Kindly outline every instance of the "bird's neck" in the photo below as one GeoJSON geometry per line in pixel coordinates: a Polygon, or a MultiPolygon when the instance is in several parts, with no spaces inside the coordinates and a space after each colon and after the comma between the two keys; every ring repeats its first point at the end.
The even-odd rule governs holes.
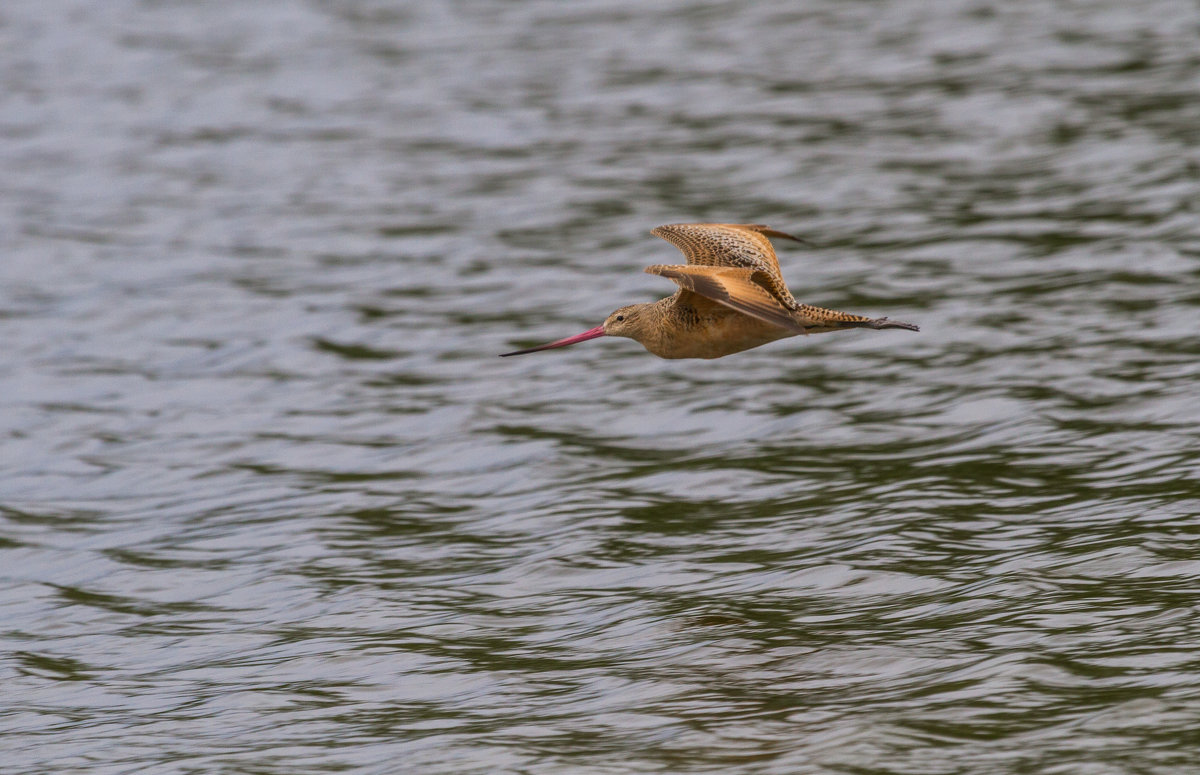
{"type": "Polygon", "coordinates": [[[672,297],[667,297],[658,301],[646,303],[640,306],[638,313],[638,320],[639,326],[632,337],[652,352],[657,353],[664,344],[664,339],[669,333],[668,319],[671,309],[672,297]]]}

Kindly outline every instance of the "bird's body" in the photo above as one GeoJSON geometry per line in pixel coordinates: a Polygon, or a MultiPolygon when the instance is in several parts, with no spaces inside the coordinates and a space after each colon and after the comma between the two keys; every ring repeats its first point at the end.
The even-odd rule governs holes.
{"type": "Polygon", "coordinates": [[[670,278],[681,287],[673,296],[649,303],[630,305],[614,311],[602,325],[578,336],[504,355],[513,355],[564,346],[603,335],[631,337],[661,358],[718,358],[791,336],[859,328],[919,330],[915,325],[862,316],[798,303],[784,282],[769,236],[799,239],[758,224],[675,224],[658,227],[650,232],[679,247],[687,260],[687,265],[653,265],[644,271],[670,278]]]}
{"type": "Polygon", "coordinates": [[[635,312],[640,331],[636,339],[652,354],[668,359],[697,358],[716,358],[753,348],[776,340],[794,335],[792,331],[741,313],[692,292],[681,289],[672,296],[644,306],[635,312]]]}

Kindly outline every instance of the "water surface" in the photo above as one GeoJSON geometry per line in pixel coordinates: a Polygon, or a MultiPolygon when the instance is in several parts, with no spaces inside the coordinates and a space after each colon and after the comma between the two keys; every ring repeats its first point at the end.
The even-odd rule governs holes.
{"type": "Polygon", "coordinates": [[[834,773],[1181,773],[1200,757],[1200,409],[1200,217],[1197,213],[1200,58],[1194,9],[1187,3],[501,2],[8,2],[0,10],[0,418],[5,464],[0,470],[0,725],[7,772],[834,773]],[[663,222],[759,221],[810,238],[816,247],[779,246],[784,272],[801,301],[920,323],[923,332],[858,332],[787,340],[718,361],[661,362],[627,339],[504,360],[495,354],[594,327],[614,308],[674,290],[640,268],[679,259],[647,230],[663,222]]]}

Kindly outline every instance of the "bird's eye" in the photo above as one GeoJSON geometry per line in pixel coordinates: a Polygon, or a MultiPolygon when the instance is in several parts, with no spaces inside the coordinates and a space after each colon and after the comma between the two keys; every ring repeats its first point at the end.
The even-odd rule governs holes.
{"type": "Polygon", "coordinates": [[[624,321],[625,317],[624,315],[617,315],[615,319],[618,322],[624,321]]]}

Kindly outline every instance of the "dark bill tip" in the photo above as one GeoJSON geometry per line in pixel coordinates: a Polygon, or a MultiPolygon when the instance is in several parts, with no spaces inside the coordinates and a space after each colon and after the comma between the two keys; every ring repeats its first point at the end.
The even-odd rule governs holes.
{"type": "Polygon", "coordinates": [[[500,357],[506,357],[562,347],[568,346],[580,342],[606,335],[602,326],[598,326],[594,328],[579,334],[549,343],[511,352],[500,354],[500,357]]]}

